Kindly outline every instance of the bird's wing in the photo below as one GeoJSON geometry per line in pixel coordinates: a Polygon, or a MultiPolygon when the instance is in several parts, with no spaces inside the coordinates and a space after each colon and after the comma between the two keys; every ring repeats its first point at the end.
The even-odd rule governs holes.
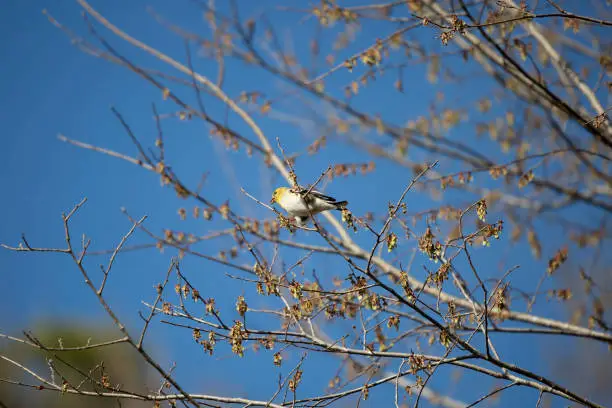
{"type": "Polygon", "coordinates": [[[322,193],[318,191],[314,190],[309,191],[308,189],[303,189],[299,192],[301,196],[307,193],[312,196],[327,202],[331,203],[335,203],[337,200],[334,198],[330,196],[325,195],[322,193]]]}

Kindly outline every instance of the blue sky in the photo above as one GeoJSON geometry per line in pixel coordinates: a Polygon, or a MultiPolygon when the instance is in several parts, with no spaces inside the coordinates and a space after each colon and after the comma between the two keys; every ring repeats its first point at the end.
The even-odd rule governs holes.
{"type": "MultiPolygon", "coordinates": [[[[148,215],[147,226],[158,233],[162,228],[185,229],[201,235],[212,225],[201,221],[180,222],[176,214],[179,207],[184,205],[190,215],[194,203],[181,202],[170,189],[162,189],[158,178],[130,164],[62,143],[58,134],[133,155],[135,150],[109,107],[118,109],[144,144],[152,147],[157,133],[150,105],[154,103],[162,114],[176,111],[171,102],[163,100],[160,92],[127,70],[79,52],[62,32],[51,25],[41,11],[46,8],[55,18],[81,34],[87,34],[77,3],[61,0],[10,2],[0,17],[0,60],[2,147],[0,151],[0,181],[5,197],[0,203],[0,242],[16,246],[23,232],[32,246],[52,247],[64,245],[61,215],[86,196],[88,201],[73,222],[75,239],[83,232],[92,239],[92,250],[111,249],[131,226],[119,209],[125,207],[134,217],[148,215]]],[[[14,335],[49,320],[77,321],[84,324],[111,325],[94,296],[88,291],[72,262],[62,255],[22,254],[0,250],[0,306],[3,310],[0,329],[14,335]]],[[[280,180],[254,159],[245,159],[243,152],[226,152],[199,122],[163,121],[168,156],[176,172],[193,185],[208,172],[203,191],[220,202],[226,198],[243,214],[262,217],[268,214],[238,192],[240,186],[265,199],[280,180]]],[[[156,324],[152,329],[154,353],[164,361],[185,361],[177,370],[177,377],[190,389],[205,392],[233,393],[266,399],[274,389],[276,371],[266,366],[265,375],[253,375],[249,382],[235,383],[235,370],[257,370],[258,364],[270,364],[271,355],[248,356],[242,360],[225,353],[213,361],[194,347],[190,333],[156,324]]],[[[142,40],[184,61],[184,42],[159,26],[145,10],[148,5],[168,18],[207,34],[201,22],[201,12],[188,2],[140,1],[92,1],[110,21],[142,40]]],[[[145,310],[140,302],[154,300],[154,285],[162,279],[173,254],[154,251],[130,252],[119,257],[109,281],[107,298],[132,330],[140,328],[136,310],[145,310]]],[[[409,176],[382,162],[377,162],[377,171],[372,176],[334,180],[328,190],[354,203],[353,211],[358,215],[370,208],[384,209],[388,201],[395,200],[409,176]],[[354,199],[355,190],[362,191],[368,200],[354,199]]],[[[395,80],[390,76],[380,79],[376,86],[363,91],[361,106],[377,103],[376,108],[399,124],[429,109],[421,103],[421,96],[430,90],[424,82],[423,67],[415,67],[406,77],[409,96],[394,96],[379,90],[395,80]]],[[[252,286],[227,280],[221,267],[188,257],[183,261],[183,270],[230,313],[235,299],[221,297],[225,291],[254,297],[252,286]]],[[[225,91],[234,98],[243,90],[266,88],[271,95],[285,95],[282,100],[288,112],[300,105],[291,103],[291,88],[267,75],[255,73],[236,63],[229,68],[225,91]]],[[[331,162],[360,162],[368,157],[331,141],[330,146],[309,163],[298,162],[298,173],[306,182],[315,179],[331,162]]],[[[527,265],[516,273],[519,282],[541,272],[544,262],[533,264],[522,244],[509,252],[494,252],[479,259],[500,271],[519,262],[527,265]]],[[[303,150],[314,138],[277,117],[259,119],[259,123],[272,140],[279,136],[289,151],[303,150]]],[[[520,361],[547,374],[550,370],[545,357],[549,344],[529,339],[522,340],[520,361]]],[[[282,33],[298,37],[312,29],[312,22],[275,19],[283,15],[272,11],[271,18],[280,25],[282,33]]],[[[105,33],[113,45],[136,61],[160,69],[162,64],[105,33]]],[[[409,198],[411,212],[430,207],[433,201],[416,193],[409,198]]],[[[305,391],[319,392],[330,378],[309,376],[305,391]]],[[[449,105],[464,100],[457,85],[444,88],[449,105]]],[[[214,76],[217,69],[209,62],[195,59],[195,67],[205,75],[214,76]]],[[[320,366],[334,372],[325,356],[311,356],[308,363],[313,370],[320,366]]],[[[451,371],[445,371],[432,383],[440,389],[450,388],[451,371]]],[[[535,394],[512,390],[504,404],[513,404],[535,394]]],[[[316,266],[347,273],[342,261],[335,260],[316,266]]],[[[500,338],[499,347],[513,357],[516,344],[500,338]]],[[[552,239],[544,243],[545,256],[553,252],[563,240],[552,239]]],[[[255,9],[243,8],[246,16],[268,8],[273,1],[262,1],[255,9]]],[[[107,257],[92,257],[87,266],[95,272],[98,263],[106,264],[107,257]]],[[[456,396],[469,400],[483,393],[457,390],[456,396]]],[[[298,55],[309,47],[297,40],[286,45],[295,47],[298,55]]],[[[344,84],[349,74],[343,71],[329,85],[344,84]]],[[[248,132],[247,128],[230,115],[230,123],[238,130],[248,132]]],[[[208,99],[210,111],[219,114],[225,109],[208,99]]],[[[298,255],[289,251],[283,261],[290,265],[298,255]]],[[[486,85],[474,92],[473,99],[489,91],[486,85]]],[[[205,249],[213,255],[221,247],[216,243],[205,249]]],[[[552,347],[560,349],[570,343],[560,341],[552,347]]],[[[542,309],[562,316],[562,309],[542,309]]],[[[485,380],[480,391],[489,389],[491,382],[485,380]]],[[[138,232],[135,241],[147,238],[138,232]]],[[[193,97],[183,89],[181,96],[193,97]]],[[[368,30],[380,29],[375,23],[368,30]]],[[[359,34],[367,38],[368,31],[359,34]]]]}

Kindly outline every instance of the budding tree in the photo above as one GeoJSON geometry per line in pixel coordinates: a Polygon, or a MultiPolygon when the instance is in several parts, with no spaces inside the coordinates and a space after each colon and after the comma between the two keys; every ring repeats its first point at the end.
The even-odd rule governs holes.
{"type": "MultiPolygon", "coordinates": [[[[129,116],[114,109],[108,117],[119,121],[134,148],[130,151],[116,151],[61,135],[61,141],[115,161],[126,161],[160,181],[159,195],[176,194],[179,214],[164,214],[184,220],[181,228],[149,228],[146,216],[123,209],[129,228],[115,247],[105,252],[73,234],[72,221],[87,204],[85,199],[63,215],[65,246],[54,248],[26,240],[7,249],[20,252],[55,252],[72,259],[76,271],[117,328],[117,337],[78,348],[131,346],[163,384],[146,392],[115,383],[104,369],[53,366],[51,373],[33,370],[9,354],[0,355],[4,364],[18,369],[14,377],[2,380],[13,385],[116,401],[141,401],[148,405],[337,406],[361,404],[458,407],[491,404],[493,399],[537,406],[546,403],[598,407],[612,400],[608,389],[591,386],[610,374],[609,276],[604,273],[612,207],[612,125],[609,120],[612,22],[609,1],[411,0],[383,2],[324,0],[301,4],[205,1],[174,5],[204,17],[194,28],[150,10],[159,27],[185,44],[178,59],[130,35],[130,27],[118,27],[84,0],[77,0],[84,13],[83,33],[65,25],[49,11],[48,17],[81,51],[121,67],[160,91],[151,110],[151,138],[132,130],[129,116]],[[152,326],[193,338],[193,345],[175,365],[197,373],[190,356],[206,354],[210,373],[233,358],[246,367],[235,375],[236,384],[248,384],[254,376],[269,378],[269,388],[253,394],[223,395],[192,389],[149,350],[152,326]],[[126,326],[118,313],[106,296],[115,260],[128,250],[164,253],[163,278],[143,276],[143,287],[155,287],[143,301],[140,327],[126,326]],[[323,212],[302,225],[270,200],[272,187],[286,186],[306,200],[317,190],[349,202],[341,212],[323,212]],[[192,165],[188,175],[177,152],[190,146],[165,132],[168,122],[197,122],[222,166],[192,165]],[[182,266],[191,257],[224,283],[211,285],[202,270],[182,266]],[[576,351],[544,356],[533,350],[544,346],[576,351]],[[228,194],[213,193],[229,172],[228,194]],[[101,270],[94,267],[101,252],[110,258],[101,270]],[[139,58],[143,52],[155,60],[155,69],[139,58]],[[205,188],[196,180],[206,171],[205,188]]],[[[40,341],[34,332],[23,338],[2,336],[58,357],[63,350],[40,341]]]]}

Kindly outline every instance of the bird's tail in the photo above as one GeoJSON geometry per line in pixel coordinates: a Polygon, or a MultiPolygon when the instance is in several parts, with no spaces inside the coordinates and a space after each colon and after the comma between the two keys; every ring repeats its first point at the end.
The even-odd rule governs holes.
{"type": "Polygon", "coordinates": [[[348,201],[340,201],[342,202],[337,202],[333,203],[335,204],[337,210],[341,210],[345,209],[348,204],[348,201]]]}

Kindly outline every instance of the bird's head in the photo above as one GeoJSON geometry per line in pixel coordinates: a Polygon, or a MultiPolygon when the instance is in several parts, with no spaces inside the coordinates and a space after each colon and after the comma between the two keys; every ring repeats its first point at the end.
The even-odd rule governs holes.
{"type": "Polygon", "coordinates": [[[279,201],[283,195],[287,192],[288,188],[286,187],[281,187],[274,190],[270,203],[272,203],[271,204],[279,202],[279,201]]]}

